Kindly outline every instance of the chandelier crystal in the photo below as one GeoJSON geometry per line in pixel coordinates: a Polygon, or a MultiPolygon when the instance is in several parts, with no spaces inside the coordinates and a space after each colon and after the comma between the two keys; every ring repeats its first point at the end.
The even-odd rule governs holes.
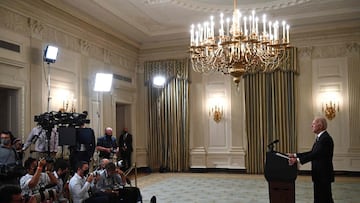
{"type": "Polygon", "coordinates": [[[210,20],[196,26],[193,24],[190,31],[190,54],[193,70],[200,73],[215,72],[220,72],[232,75],[236,84],[240,83],[240,79],[244,74],[258,72],[267,72],[276,70],[288,56],[286,50],[289,46],[289,31],[290,27],[284,20],[280,25],[279,21],[268,21],[265,14],[263,15],[261,21],[253,9],[251,14],[247,16],[241,14],[236,4],[238,0],[234,0],[234,9],[232,19],[227,18],[225,22],[223,13],[220,14],[219,29],[215,36],[215,23],[213,15],[210,20]]]}

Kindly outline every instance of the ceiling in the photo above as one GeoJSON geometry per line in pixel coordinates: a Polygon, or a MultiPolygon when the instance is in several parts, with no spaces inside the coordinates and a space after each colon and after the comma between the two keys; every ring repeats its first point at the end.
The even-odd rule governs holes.
{"type": "MultiPolygon", "coordinates": [[[[232,15],[234,4],[233,0],[61,0],[43,0],[99,28],[116,36],[125,36],[122,38],[141,48],[147,44],[152,44],[165,41],[183,40],[189,38],[190,25],[205,22],[212,14],[217,20],[220,13],[223,12],[225,17],[232,15]]],[[[302,33],[317,29],[322,30],[346,27],[347,26],[360,26],[360,0],[237,0],[237,6],[243,14],[248,15],[254,8],[259,16],[265,13],[268,19],[279,20],[285,20],[291,25],[291,33],[302,33]]]]}

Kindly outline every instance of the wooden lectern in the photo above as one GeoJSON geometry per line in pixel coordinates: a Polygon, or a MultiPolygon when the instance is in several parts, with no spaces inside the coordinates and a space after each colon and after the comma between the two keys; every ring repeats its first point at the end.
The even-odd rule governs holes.
{"type": "Polygon", "coordinates": [[[287,155],[271,150],[267,152],[266,156],[265,167],[265,177],[268,182],[269,186],[269,195],[270,203],[295,203],[295,182],[297,175],[297,165],[295,164],[291,166],[288,164],[288,160],[287,155]]]}

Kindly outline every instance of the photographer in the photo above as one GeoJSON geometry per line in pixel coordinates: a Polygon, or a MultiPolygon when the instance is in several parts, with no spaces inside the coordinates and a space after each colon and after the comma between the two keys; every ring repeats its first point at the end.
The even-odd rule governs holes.
{"type": "MultiPolygon", "coordinates": [[[[20,186],[22,190],[22,194],[25,195],[31,196],[40,194],[42,197],[46,192],[46,195],[48,191],[44,189],[52,184],[54,185],[58,184],[58,180],[57,179],[52,172],[53,168],[51,163],[47,163],[45,159],[41,159],[38,161],[35,159],[30,157],[26,160],[24,164],[26,169],[28,173],[20,179],[20,186]],[[46,172],[42,172],[44,168],[46,172]]],[[[51,193],[54,196],[50,198],[54,198],[55,193],[54,195],[51,189],[51,193]]]]}
{"type": "Polygon", "coordinates": [[[0,151],[0,185],[5,184],[13,184],[17,185],[19,184],[18,180],[19,176],[17,175],[15,169],[17,168],[14,166],[20,165],[19,160],[17,156],[17,154],[15,150],[12,146],[12,133],[9,131],[2,131],[0,135],[1,140],[0,151]]]}
{"type": "MultiPolygon", "coordinates": [[[[20,202],[24,202],[25,199],[24,198],[21,194],[21,190],[18,186],[12,185],[2,185],[0,188],[0,194],[1,200],[0,198],[0,203],[9,203],[20,202]]],[[[36,203],[37,201],[35,197],[31,197],[27,202],[28,203],[36,203]]]]}
{"type": "Polygon", "coordinates": [[[114,163],[110,162],[105,166],[105,170],[101,173],[96,185],[97,192],[100,193],[104,194],[108,196],[110,200],[116,200],[110,202],[118,202],[119,196],[119,189],[123,187],[126,183],[126,177],[123,172],[118,168],[116,167],[114,163]]]}
{"type": "Polygon", "coordinates": [[[96,149],[99,151],[100,151],[99,157],[102,159],[103,158],[111,159],[114,154],[118,153],[118,148],[116,140],[116,138],[112,136],[113,130],[112,132],[112,128],[108,127],[105,130],[105,135],[99,138],[98,137],[96,149]]]}
{"type": "Polygon", "coordinates": [[[124,186],[126,183],[126,176],[125,176],[123,171],[122,171],[118,168],[116,168],[115,164],[111,162],[110,162],[105,166],[105,170],[100,174],[100,177],[98,181],[97,180],[96,188],[101,191],[106,192],[110,192],[115,189],[124,186]]]}
{"type": "Polygon", "coordinates": [[[65,181],[67,174],[68,176],[69,169],[69,165],[67,161],[63,159],[57,159],[54,165],[54,171],[53,173],[56,178],[57,178],[58,182],[58,184],[51,189],[55,189],[58,195],[58,200],[57,202],[61,203],[65,202],[65,203],[69,201],[64,197],[64,179],[65,181]]]}
{"type": "Polygon", "coordinates": [[[70,193],[72,197],[73,203],[90,203],[95,202],[93,203],[102,202],[108,202],[108,200],[107,196],[90,196],[89,192],[92,186],[92,181],[93,183],[94,178],[93,174],[88,175],[89,171],[89,167],[88,163],[84,161],[80,161],[77,167],[77,171],[74,175],[70,180],[69,185],[70,193]]]}

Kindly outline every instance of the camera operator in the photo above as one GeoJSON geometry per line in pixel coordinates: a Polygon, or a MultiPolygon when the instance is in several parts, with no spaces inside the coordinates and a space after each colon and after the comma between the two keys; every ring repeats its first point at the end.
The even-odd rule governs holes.
{"type": "Polygon", "coordinates": [[[99,157],[101,158],[105,158],[109,159],[113,158],[112,155],[116,155],[114,154],[118,153],[118,148],[116,140],[116,138],[112,136],[112,128],[108,127],[105,130],[105,135],[99,138],[98,137],[96,149],[99,151],[100,151],[99,157]]]}
{"type": "Polygon", "coordinates": [[[0,151],[0,185],[7,184],[13,184],[17,185],[19,184],[19,180],[15,170],[15,166],[20,165],[21,165],[21,163],[18,158],[17,154],[15,150],[12,146],[12,133],[9,131],[2,131],[0,135],[1,140],[0,151]]]}
{"type": "Polygon", "coordinates": [[[31,155],[34,157],[39,158],[49,154],[53,157],[55,156],[58,148],[58,133],[56,127],[52,128],[50,133],[50,138],[47,137],[47,133],[45,129],[39,124],[37,126],[32,129],[27,138],[22,149],[24,151],[31,146],[32,143],[35,143],[35,149],[36,155],[31,155]]]}
{"type": "Polygon", "coordinates": [[[70,162],[72,167],[72,171],[76,172],[76,163],[80,161],[87,161],[89,164],[93,156],[95,149],[95,137],[93,129],[89,128],[86,127],[84,122],[81,122],[79,128],[76,129],[76,145],[73,147],[71,147],[70,162]]]}
{"type": "Polygon", "coordinates": [[[35,159],[30,157],[24,162],[25,168],[26,168],[28,173],[20,179],[20,186],[22,190],[22,194],[30,196],[39,194],[42,195],[46,192],[45,188],[52,184],[54,185],[58,184],[58,180],[57,179],[52,172],[53,169],[52,164],[47,163],[45,159],[41,159],[38,161],[35,159]],[[42,172],[44,168],[46,172],[42,172]]]}

